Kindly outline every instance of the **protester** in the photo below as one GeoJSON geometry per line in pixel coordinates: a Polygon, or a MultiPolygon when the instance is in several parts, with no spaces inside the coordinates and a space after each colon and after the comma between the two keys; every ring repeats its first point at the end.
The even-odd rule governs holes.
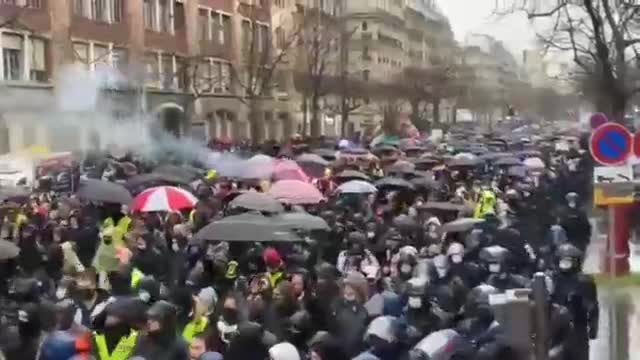
{"type": "Polygon", "coordinates": [[[78,169],[84,176],[124,192],[99,195],[103,188],[51,192],[34,186],[23,199],[11,198],[1,202],[1,240],[8,246],[0,261],[0,349],[4,358],[25,360],[87,358],[98,360],[219,360],[223,359],[270,360],[427,359],[433,355],[435,339],[450,336],[449,350],[460,360],[499,359],[515,352],[508,329],[498,321],[489,299],[508,290],[531,287],[533,274],[543,272],[549,282],[549,340],[554,352],[573,359],[588,359],[589,341],[598,335],[598,294],[592,278],[580,272],[592,231],[584,208],[586,196],[565,177],[577,175],[565,169],[569,153],[550,149],[541,139],[530,152],[510,151],[508,163],[481,138],[471,151],[468,139],[439,146],[423,139],[359,148],[345,140],[337,147],[304,143],[302,136],[293,141],[281,147],[269,146],[262,153],[226,142],[210,156],[229,156],[238,164],[211,169],[196,161],[151,164],[135,153],[119,158],[107,154],[95,155],[110,164],[102,171],[78,169]],[[284,193],[276,193],[277,181],[292,181],[284,193]],[[531,157],[537,158],[535,170],[524,166],[531,157]]]}

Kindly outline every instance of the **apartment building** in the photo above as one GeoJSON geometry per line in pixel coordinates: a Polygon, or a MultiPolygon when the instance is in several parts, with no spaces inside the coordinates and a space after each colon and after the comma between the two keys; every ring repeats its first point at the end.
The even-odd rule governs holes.
{"type": "MultiPolygon", "coordinates": [[[[0,0],[0,94],[0,149],[0,153],[17,150],[37,144],[65,150],[96,144],[87,140],[91,134],[74,134],[74,128],[43,123],[40,119],[55,108],[62,84],[74,83],[73,79],[61,79],[62,69],[70,63],[108,80],[95,107],[124,115],[140,110],[157,115],[159,124],[177,135],[190,136],[203,141],[216,137],[247,138],[250,131],[243,78],[247,63],[242,54],[248,42],[267,48],[271,43],[271,5],[269,0],[0,0]],[[18,106],[14,99],[38,99],[18,106]],[[77,138],[80,144],[69,144],[68,138],[77,138]]],[[[261,114],[255,115],[259,121],[278,122],[279,136],[295,131],[286,106],[278,106],[266,99],[261,114]]]]}

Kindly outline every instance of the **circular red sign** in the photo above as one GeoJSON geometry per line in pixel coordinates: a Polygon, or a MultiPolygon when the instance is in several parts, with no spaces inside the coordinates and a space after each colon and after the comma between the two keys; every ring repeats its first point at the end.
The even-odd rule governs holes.
{"type": "Polygon", "coordinates": [[[603,165],[609,166],[614,165],[618,165],[625,162],[632,152],[632,148],[633,138],[630,132],[622,125],[615,123],[605,123],[593,131],[590,140],[590,150],[594,160],[603,165]]]}

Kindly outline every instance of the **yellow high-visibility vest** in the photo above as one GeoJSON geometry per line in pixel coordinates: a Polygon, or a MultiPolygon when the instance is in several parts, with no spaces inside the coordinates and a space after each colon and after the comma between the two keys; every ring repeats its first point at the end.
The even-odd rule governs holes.
{"type": "Polygon", "coordinates": [[[104,335],[94,332],[94,337],[97,348],[97,351],[99,356],[99,360],[127,360],[131,354],[136,344],[137,340],[138,333],[135,331],[131,331],[129,335],[120,339],[117,345],[111,354],[109,354],[106,342],[106,339],[104,335]]]}
{"type": "Polygon", "coordinates": [[[189,322],[185,327],[182,333],[182,338],[190,344],[194,337],[204,332],[208,325],[208,319],[206,316],[202,316],[189,322]]]}
{"type": "Polygon", "coordinates": [[[131,286],[132,288],[136,288],[139,284],[142,279],[145,275],[139,269],[135,268],[134,267],[131,273],[131,286]]]}

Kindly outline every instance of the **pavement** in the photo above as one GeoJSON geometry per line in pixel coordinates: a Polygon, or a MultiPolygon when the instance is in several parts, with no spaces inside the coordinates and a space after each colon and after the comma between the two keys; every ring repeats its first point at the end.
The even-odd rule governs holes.
{"type": "MultiPolygon", "coordinates": [[[[598,338],[590,341],[590,360],[640,360],[640,309],[640,288],[610,289],[599,288],[600,313],[598,338]],[[612,314],[617,314],[612,322],[612,314]],[[616,351],[611,351],[614,346],[616,351]],[[611,329],[615,329],[613,335],[611,329]]],[[[601,273],[602,256],[606,250],[606,224],[601,224],[592,218],[593,237],[587,251],[583,268],[584,272],[594,274],[601,273]]],[[[635,273],[640,273],[640,244],[631,243],[631,257],[630,261],[631,271],[635,273]]]]}

